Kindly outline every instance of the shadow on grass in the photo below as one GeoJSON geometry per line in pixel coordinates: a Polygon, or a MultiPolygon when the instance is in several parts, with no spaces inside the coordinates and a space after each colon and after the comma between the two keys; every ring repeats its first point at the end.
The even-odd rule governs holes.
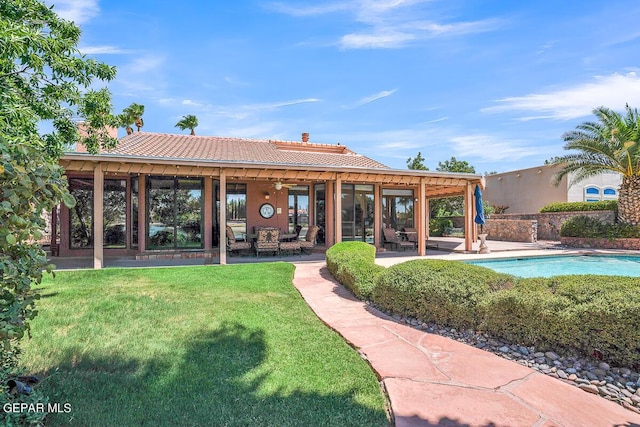
{"type": "Polygon", "coordinates": [[[53,403],[71,403],[71,413],[49,414],[46,425],[201,426],[310,426],[387,425],[384,411],[371,409],[357,402],[354,391],[325,395],[301,390],[287,391],[264,391],[265,380],[270,373],[259,368],[266,356],[265,339],[261,330],[250,330],[237,323],[228,323],[215,330],[206,331],[185,341],[187,344],[181,361],[172,363],[146,355],[146,361],[127,359],[101,359],[82,355],[81,349],[70,349],[65,355],[58,371],[47,377],[40,387],[53,403]]]}

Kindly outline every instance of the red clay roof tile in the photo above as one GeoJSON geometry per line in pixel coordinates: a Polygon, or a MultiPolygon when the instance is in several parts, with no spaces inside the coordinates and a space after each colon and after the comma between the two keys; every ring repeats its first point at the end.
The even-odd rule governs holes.
{"type": "Polygon", "coordinates": [[[135,132],[122,138],[116,148],[108,152],[108,154],[142,157],[202,160],[213,160],[238,162],[282,164],[340,166],[347,167],[380,168],[389,169],[386,165],[362,155],[353,152],[341,145],[318,144],[284,141],[278,141],[224,137],[180,135],[143,132],[135,132]]]}

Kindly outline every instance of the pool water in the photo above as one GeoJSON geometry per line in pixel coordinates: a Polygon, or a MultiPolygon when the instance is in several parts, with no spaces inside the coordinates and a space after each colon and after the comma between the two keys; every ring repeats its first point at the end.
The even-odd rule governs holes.
{"type": "Polygon", "coordinates": [[[482,266],[499,272],[521,277],[549,277],[561,275],[581,275],[586,274],[640,277],[640,256],[610,256],[596,255],[592,256],[581,255],[577,256],[560,256],[540,257],[514,258],[498,260],[476,261],[466,261],[467,263],[482,266]]]}

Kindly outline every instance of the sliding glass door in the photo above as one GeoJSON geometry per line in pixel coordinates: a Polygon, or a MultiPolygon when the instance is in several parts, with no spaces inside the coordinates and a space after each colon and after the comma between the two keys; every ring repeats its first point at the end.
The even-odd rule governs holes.
{"type": "Polygon", "coordinates": [[[374,215],[375,211],[374,194],[374,189],[373,185],[364,185],[342,184],[342,241],[348,241],[355,240],[370,243],[374,243],[374,215]]]}

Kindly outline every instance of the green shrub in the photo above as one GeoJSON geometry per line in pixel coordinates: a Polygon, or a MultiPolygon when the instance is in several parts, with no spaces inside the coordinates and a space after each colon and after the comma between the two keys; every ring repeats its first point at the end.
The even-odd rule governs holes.
{"type": "Polygon", "coordinates": [[[587,211],[610,210],[617,211],[617,200],[609,200],[611,201],[587,202],[557,202],[544,206],[540,211],[541,213],[550,212],[564,212],[587,211]]]}
{"type": "Polygon", "coordinates": [[[358,297],[364,299],[370,299],[371,292],[375,285],[377,276],[384,270],[384,267],[375,264],[375,256],[376,248],[372,245],[362,242],[342,242],[334,245],[326,251],[326,260],[328,269],[339,282],[354,293],[358,297]]]}
{"type": "Polygon", "coordinates": [[[482,329],[492,335],[525,345],[534,345],[543,349],[551,349],[556,347],[561,340],[558,336],[566,329],[563,315],[570,304],[569,299],[559,298],[555,294],[547,279],[535,278],[533,279],[519,279],[512,288],[498,291],[483,301],[482,311],[483,319],[482,329]]]}
{"type": "Polygon", "coordinates": [[[484,323],[482,328],[492,335],[527,345],[535,345],[543,349],[565,348],[575,350],[585,355],[590,355],[597,351],[610,363],[626,366],[637,366],[640,362],[640,331],[637,327],[640,322],[640,283],[637,278],[612,276],[577,275],[573,276],[558,276],[550,278],[521,279],[510,289],[500,290],[484,301],[483,308],[484,323]]]}
{"type": "Polygon", "coordinates": [[[576,216],[565,221],[562,225],[560,231],[561,237],[599,238],[606,238],[610,239],[621,238],[640,238],[640,227],[624,224],[606,224],[595,218],[584,216],[576,216]]]}
{"type": "Polygon", "coordinates": [[[448,218],[434,218],[429,221],[429,231],[431,236],[442,236],[446,228],[452,228],[454,224],[452,220],[448,218]]]}
{"type": "Polygon", "coordinates": [[[372,294],[373,300],[379,307],[393,313],[416,318],[424,322],[429,322],[461,328],[478,326],[480,317],[479,308],[483,299],[487,297],[493,290],[509,287],[514,279],[512,276],[501,274],[485,268],[454,261],[432,260],[411,260],[410,261],[390,267],[380,275],[372,294]]]}

